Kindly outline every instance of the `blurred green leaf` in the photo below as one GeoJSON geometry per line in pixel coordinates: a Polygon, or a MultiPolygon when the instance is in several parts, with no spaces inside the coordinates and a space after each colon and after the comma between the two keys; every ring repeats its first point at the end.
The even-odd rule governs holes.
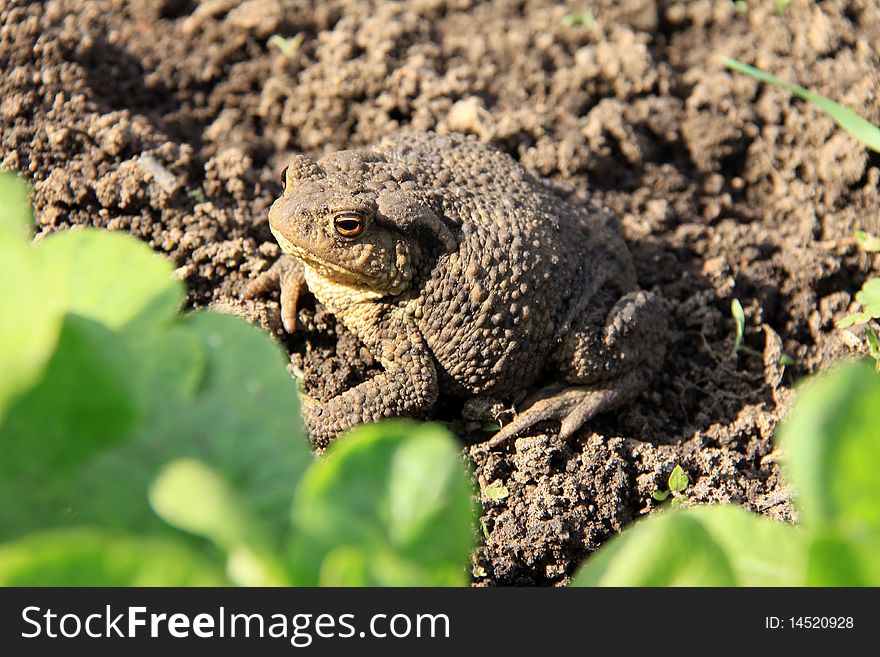
{"type": "Polygon", "coordinates": [[[72,529],[34,534],[0,545],[0,586],[221,586],[228,583],[221,571],[184,546],[173,541],[142,536],[128,536],[91,529],[72,529]]]}
{"type": "Polygon", "coordinates": [[[27,187],[10,173],[0,171],[0,280],[3,284],[3,292],[0,297],[0,371],[0,425],[12,401],[35,384],[40,378],[55,348],[62,322],[63,310],[53,295],[54,278],[37,263],[37,254],[30,244],[30,234],[33,224],[27,198],[27,187]]]}
{"type": "Polygon", "coordinates": [[[0,238],[0,279],[4,284],[0,302],[0,371],[0,425],[14,400],[38,382],[42,376],[56,346],[63,319],[61,304],[53,302],[51,277],[47,273],[34,265],[35,256],[30,246],[7,243],[6,238],[0,238]]]}
{"type": "MultiPolygon", "coordinates": [[[[130,354],[124,342],[99,322],[69,314],[65,319],[56,351],[46,368],[43,380],[14,405],[0,431],[3,457],[0,461],[0,490],[24,503],[36,482],[43,477],[62,477],[98,452],[125,438],[141,414],[138,392],[129,377],[130,354]],[[12,494],[5,484],[23,487],[18,495],[12,494]]],[[[9,507],[0,510],[0,520],[8,522],[9,507]]]]}
{"type": "Polygon", "coordinates": [[[836,123],[864,145],[872,150],[880,152],[880,129],[853,111],[827,98],[802,87],[783,81],[768,73],[759,69],[730,58],[722,58],[722,64],[731,69],[750,76],[762,82],[771,84],[783,89],[811,103],[827,114],[836,123]]]}
{"type": "Polygon", "coordinates": [[[806,578],[804,582],[805,586],[867,586],[868,582],[861,564],[861,556],[855,548],[848,542],[835,537],[821,536],[812,539],[808,547],[808,557],[806,578]]]}
{"type": "MultiPolygon", "coordinates": [[[[473,545],[472,524],[475,517],[470,481],[463,467],[457,444],[439,425],[392,421],[357,428],[332,445],[323,459],[310,468],[297,490],[293,509],[296,538],[290,549],[290,564],[297,572],[299,584],[316,584],[315,573],[320,571],[322,580],[336,580],[322,563],[341,548],[361,550],[370,564],[369,575],[375,585],[452,585],[466,583],[465,565],[473,545]],[[392,553],[401,567],[397,570],[383,568],[379,560],[392,553]]],[[[358,561],[348,552],[343,552],[347,570],[358,561]]]]}
{"type": "Polygon", "coordinates": [[[613,539],[600,550],[590,557],[572,581],[573,586],[761,586],[794,585],[802,581],[806,558],[802,537],[797,530],[758,516],[734,506],[713,506],[660,513],[638,523],[613,539]]]}
{"type": "Polygon", "coordinates": [[[4,246],[10,243],[26,244],[30,240],[33,229],[33,221],[30,204],[28,200],[28,188],[25,182],[17,178],[13,173],[6,171],[0,171],[0,245],[4,246]]]}
{"type": "Polygon", "coordinates": [[[282,585],[287,583],[283,568],[274,556],[265,529],[241,497],[218,471],[202,462],[190,457],[173,461],[164,467],[150,485],[149,494],[150,503],[158,515],[171,525],[196,535],[208,538],[230,556],[230,574],[237,583],[246,586],[282,585]]]}
{"type": "Polygon", "coordinates": [[[113,329],[122,329],[136,333],[146,333],[154,324],[173,321],[183,300],[183,285],[172,277],[173,265],[169,260],[158,255],[145,244],[124,234],[92,229],[78,229],[52,234],[37,246],[44,267],[56,273],[53,293],[63,299],[66,310],[101,322],[113,329]]]}
{"type": "MultiPolygon", "coordinates": [[[[202,311],[182,319],[177,326],[198,338],[205,353],[204,375],[196,394],[169,400],[153,394],[163,404],[153,409],[125,443],[94,458],[69,492],[68,504],[89,521],[129,530],[150,527],[155,531],[164,527],[148,505],[146,492],[149,484],[165,464],[180,458],[196,458],[220,472],[272,535],[269,540],[278,542],[286,534],[295,483],[313,458],[302,433],[294,382],[286,373],[280,349],[255,327],[235,317],[202,311]]],[[[154,378],[153,385],[168,385],[154,378]]]]}
{"type": "Polygon", "coordinates": [[[856,541],[880,535],[880,505],[878,499],[880,452],[880,380],[873,368],[863,364],[838,369],[815,378],[801,388],[794,408],[788,421],[780,432],[780,442],[786,454],[786,467],[793,485],[798,492],[797,499],[803,526],[814,532],[830,533],[846,540],[856,541]]]}
{"type": "Polygon", "coordinates": [[[195,459],[183,458],[171,462],[164,466],[150,485],[149,498],[153,509],[168,523],[183,530],[211,539],[222,548],[229,550],[239,544],[248,542],[248,537],[259,532],[253,517],[245,510],[241,501],[220,474],[214,469],[195,459]]]}

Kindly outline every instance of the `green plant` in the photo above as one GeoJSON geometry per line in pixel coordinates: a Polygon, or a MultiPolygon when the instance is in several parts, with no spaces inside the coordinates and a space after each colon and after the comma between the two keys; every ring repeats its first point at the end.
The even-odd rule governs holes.
{"type": "MultiPolygon", "coordinates": [[[[871,324],[872,320],[880,319],[880,279],[874,278],[866,281],[860,291],[856,293],[856,299],[862,307],[862,311],[849,315],[837,322],[837,328],[845,328],[857,324],[866,324],[866,338],[869,356],[874,360],[876,368],[880,372],[880,339],[871,324]]],[[[861,231],[856,231],[855,239],[866,252],[880,251],[880,239],[861,231]]]]}
{"type": "Polygon", "coordinates": [[[809,380],[801,386],[794,410],[776,438],[784,453],[788,477],[796,491],[800,522],[798,528],[758,516],[736,506],[704,506],[659,513],[636,523],[593,554],[572,581],[575,586],[614,585],[658,586],[678,585],[813,586],[880,585],[880,506],[875,493],[880,487],[880,431],[880,376],[863,364],[851,364],[809,380]]]}
{"type": "Polygon", "coordinates": [[[271,47],[275,47],[281,54],[285,58],[289,59],[295,56],[301,47],[304,39],[304,35],[300,33],[292,37],[286,38],[280,35],[276,34],[271,35],[266,44],[271,47]]]}
{"type": "Polygon", "coordinates": [[[880,252],[880,238],[863,231],[855,231],[854,238],[862,250],[869,253],[880,252]]]}
{"type": "Polygon", "coordinates": [[[784,13],[787,8],[791,4],[792,0],[774,0],[774,9],[775,13],[780,14],[784,13]]]}
{"type": "Polygon", "coordinates": [[[857,324],[866,324],[866,337],[869,355],[874,360],[876,368],[880,372],[880,340],[871,324],[872,320],[880,319],[880,278],[874,278],[866,281],[860,291],[856,293],[856,300],[862,305],[862,311],[847,316],[837,322],[837,328],[845,328],[857,324]]]}
{"type": "Polygon", "coordinates": [[[838,327],[847,327],[856,324],[866,323],[874,319],[880,318],[880,278],[873,278],[866,281],[863,285],[860,291],[856,293],[856,299],[862,307],[862,311],[857,313],[852,314],[844,318],[837,323],[838,327]]]}
{"type": "MultiPolygon", "coordinates": [[[[876,152],[880,152],[880,129],[853,111],[840,105],[829,99],[804,88],[783,81],[768,73],[730,58],[723,58],[722,63],[727,67],[750,76],[761,81],[782,88],[815,105],[865,146],[876,152]]],[[[837,327],[842,328],[855,324],[868,323],[873,319],[880,318],[880,279],[869,279],[855,297],[863,307],[863,311],[849,316],[838,322],[837,327]]],[[[866,330],[869,355],[874,359],[878,371],[880,371],[880,340],[870,323],[866,330]]],[[[862,231],[855,231],[855,239],[866,252],[880,251],[880,239],[862,231]]],[[[788,6],[790,0],[777,0],[777,11],[782,11],[788,6]]],[[[734,348],[734,354],[738,350],[741,340],[739,319],[737,318],[738,335],[734,348]]],[[[737,309],[733,308],[735,319],[737,309]]]]}
{"type": "Polygon", "coordinates": [[[762,70],[729,58],[722,58],[722,64],[731,69],[750,76],[762,82],[768,83],[783,89],[811,103],[827,114],[836,124],[848,132],[865,146],[880,153],[880,129],[853,111],[825,97],[806,89],[781,80],[762,70]]]}
{"type": "Polygon", "coordinates": [[[680,507],[686,498],[684,492],[689,484],[689,480],[688,476],[680,465],[676,465],[667,479],[667,490],[657,490],[652,493],[653,499],[662,502],[668,499],[671,494],[673,499],[671,503],[673,507],[680,507]]]}
{"type": "Polygon", "coordinates": [[[324,458],[314,461],[302,433],[293,380],[287,375],[284,354],[264,333],[239,318],[206,311],[179,316],[184,287],[171,276],[173,265],[130,236],[91,229],[55,233],[35,244],[29,238],[31,220],[24,189],[5,173],[0,184],[0,338],[0,585],[384,584],[464,585],[472,538],[472,491],[454,439],[437,425],[397,422],[359,428],[330,448],[324,458]]]}
{"type": "MultiPolygon", "coordinates": [[[[761,353],[744,344],[745,322],[745,313],[739,300],[735,298],[731,302],[731,314],[735,323],[735,336],[734,343],[731,350],[731,355],[737,355],[740,351],[751,356],[761,356],[761,353]]],[[[793,364],[793,360],[788,356],[784,354],[780,359],[780,364],[786,365],[793,364]]]]}
{"type": "Polygon", "coordinates": [[[567,27],[580,26],[591,28],[596,27],[596,21],[590,9],[584,9],[584,10],[573,12],[566,15],[562,18],[563,25],[567,27]]]}
{"type": "Polygon", "coordinates": [[[743,343],[745,324],[745,315],[741,304],[738,299],[734,298],[731,303],[731,313],[734,319],[736,332],[734,343],[731,354],[737,354],[743,343]]]}

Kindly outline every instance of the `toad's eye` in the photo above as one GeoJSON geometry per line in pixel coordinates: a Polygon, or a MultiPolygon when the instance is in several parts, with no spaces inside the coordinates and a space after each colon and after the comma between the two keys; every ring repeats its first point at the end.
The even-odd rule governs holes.
{"type": "Polygon", "coordinates": [[[281,174],[281,189],[282,195],[286,191],[287,181],[288,165],[283,170],[281,174]]]}
{"type": "Polygon", "coordinates": [[[366,227],[366,219],[362,214],[355,212],[342,212],[337,214],[333,218],[333,226],[338,235],[350,239],[358,237],[363,233],[366,227]]]}

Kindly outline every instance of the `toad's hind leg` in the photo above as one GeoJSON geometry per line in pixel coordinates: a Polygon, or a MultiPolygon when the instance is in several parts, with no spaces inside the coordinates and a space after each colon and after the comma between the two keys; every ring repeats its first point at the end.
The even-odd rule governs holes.
{"type": "Polygon", "coordinates": [[[560,436],[565,439],[594,416],[631,401],[647,386],[654,371],[662,365],[668,330],[668,316],[659,299],[650,293],[638,290],[619,299],[603,318],[604,308],[584,314],[563,339],[551,356],[552,364],[565,381],[573,385],[559,384],[542,389],[526,401],[526,409],[487,442],[488,447],[497,446],[516,434],[543,421],[561,421],[560,436]]]}

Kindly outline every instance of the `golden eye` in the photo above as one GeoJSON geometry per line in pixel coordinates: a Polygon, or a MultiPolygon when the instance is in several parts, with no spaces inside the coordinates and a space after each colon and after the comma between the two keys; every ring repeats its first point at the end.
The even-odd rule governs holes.
{"type": "Polygon", "coordinates": [[[363,233],[366,227],[366,222],[365,218],[362,214],[355,212],[342,212],[335,215],[333,219],[333,226],[338,235],[349,239],[358,237],[363,233]]]}
{"type": "Polygon", "coordinates": [[[288,166],[285,166],[281,174],[281,189],[282,195],[286,191],[288,166]]]}

